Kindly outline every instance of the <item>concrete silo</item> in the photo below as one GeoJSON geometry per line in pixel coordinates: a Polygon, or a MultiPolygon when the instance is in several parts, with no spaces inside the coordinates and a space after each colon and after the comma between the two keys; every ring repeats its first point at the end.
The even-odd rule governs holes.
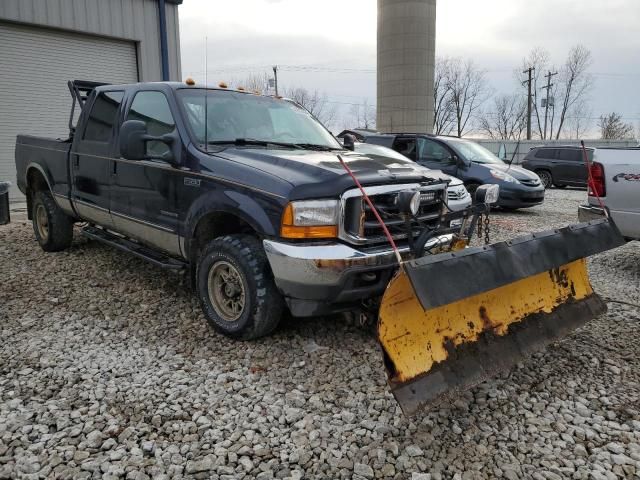
{"type": "Polygon", "coordinates": [[[432,132],[434,103],[433,99],[436,25],[436,0],[378,0],[377,61],[377,129],[382,132],[432,132]]]}

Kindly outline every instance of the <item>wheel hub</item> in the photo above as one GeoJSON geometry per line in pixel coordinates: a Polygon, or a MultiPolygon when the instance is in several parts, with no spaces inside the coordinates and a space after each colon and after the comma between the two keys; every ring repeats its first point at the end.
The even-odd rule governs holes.
{"type": "Polygon", "coordinates": [[[36,208],[35,217],[38,233],[42,240],[46,241],[48,238],[49,230],[48,221],[48,217],[44,205],[38,204],[36,208]]]}
{"type": "Polygon", "coordinates": [[[217,261],[210,269],[208,276],[208,287],[209,299],[212,305],[220,317],[228,322],[234,322],[240,317],[244,309],[245,303],[245,288],[239,271],[230,263],[226,261],[217,261]]]}

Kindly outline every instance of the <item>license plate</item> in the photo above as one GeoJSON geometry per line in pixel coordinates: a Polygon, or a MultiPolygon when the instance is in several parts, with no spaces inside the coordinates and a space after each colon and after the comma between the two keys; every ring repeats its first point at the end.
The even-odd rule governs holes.
{"type": "Polygon", "coordinates": [[[463,219],[455,219],[450,222],[450,226],[451,228],[458,227],[462,226],[463,219]]]}

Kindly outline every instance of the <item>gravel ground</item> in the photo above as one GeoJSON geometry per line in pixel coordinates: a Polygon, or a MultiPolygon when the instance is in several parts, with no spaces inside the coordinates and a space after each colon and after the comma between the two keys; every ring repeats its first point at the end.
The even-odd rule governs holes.
{"type": "MultiPolygon", "coordinates": [[[[77,235],[72,249],[58,254],[44,254],[36,244],[30,225],[17,221],[0,229],[0,478],[206,478],[223,479],[318,478],[475,479],[479,478],[590,479],[640,478],[640,310],[633,306],[612,302],[608,313],[553,347],[519,364],[513,371],[480,385],[456,401],[407,420],[387,389],[379,351],[370,333],[339,318],[286,322],[273,337],[253,343],[236,343],[210,331],[183,279],[77,235]]],[[[606,298],[640,304],[640,245],[636,242],[590,261],[594,285],[606,298]]],[[[493,215],[493,234],[496,239],[576,221],[576,207],[585,197],[584,191],[550,190],[545,205],[523,212],[493,215]]]]}

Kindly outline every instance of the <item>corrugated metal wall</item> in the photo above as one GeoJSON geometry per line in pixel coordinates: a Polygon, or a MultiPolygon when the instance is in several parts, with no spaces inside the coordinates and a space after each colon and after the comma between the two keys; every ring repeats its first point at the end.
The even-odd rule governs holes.
{"type": "MultiPolygon", "coordinates": [[[[137,41],[139,77],[141,81],[157,81],[162,79],[158,17],[158,0],[0,0],[0,20],[4,20],[45,26],[121,39],[137,41]]],[[[179,44],[178,5],[166,2],[169,61],[170,80],[181,80],[181,70],[179,44]]]]}

